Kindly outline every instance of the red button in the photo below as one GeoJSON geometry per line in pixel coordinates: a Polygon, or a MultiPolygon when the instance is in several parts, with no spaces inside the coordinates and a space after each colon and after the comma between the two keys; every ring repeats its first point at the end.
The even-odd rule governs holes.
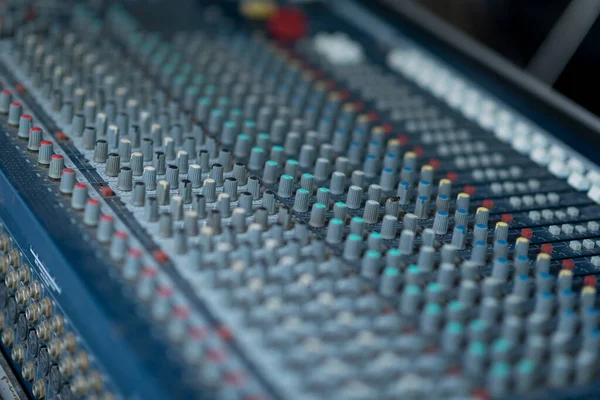
{"type": "Polygon", "coordinates": [[[155,277],[157,274],[157,270],[151,267],[147,266],[147,267],[142,268],[141,272],[144,277],[151,278],[155,277]]]}
{"type": "Polygon", "coordinates": [[[223,326],[219,326],[216,331],[220,338],[225,341],[229,341],[232,340],[233,336],[232,332],[227,327],[223,326]]]}
{"type": "Polygon", "coordinates": [[[523,228],[521,231],[521,236],[528,239],[531,239],[533,235],[533,231],[529,228],[523,228]]]}
{"type": "Polygon", "coordinates": [[[218,348],[212,348],[207,350],[207,355],[210,360],[214,363],[222,363],[226,361],[227,359],[227,354],[224,349],[218,348]]]}
{"type": "Polygon", "coordinates": [[[470,195],[470,196],[474,196],[476,192],[476,189],[471,185],[465,185],[463,188],[463,192],[464,192],[470,195]]]}
{"type": "Polygon", "coordinates": [[[484,199],[482,203],[483,207],[484,207],[488,209],[492,209],[494,208],[494,204],[493,200],[488,199],[484,199]]]}
{"type": "Polygon", "coordinates": [[[545,243],[541,245],[541,251],[544,253],[548,254],[552,254],[553,250],[553,246],[552,245],[548,243],[545,243]]]}
{"type": "Polygon", "coordinates": [[[561,264],[563,269],[572,270],[575,268],[575,264],[573,260],[569,259],[564,259],[561,264]]]}
{"type": "Polygon", "coordinates": [[[418,146],[413,148],[413,152],[418,156],[416,157],[422,157],[424,155],[424,151],[422,147],[421,147],[418,146]]]}
{"type": "Polygon", "coordinates": [[[397,140],[399,140],[399,141],[402,146],[406,146],[409,142],[409,138],[407,135],[401,134],[397,136],[397,140]]]}
{"type": "Polygon", "coordinates": [[[306,17],[302,10],[296,7],[279,7],[278,11],[274,13],[268,22],[268,30],[270,34],[278,40],[287,41],[295,41],[305,36],[308,32],[306,17]]]}
{"type": "Polygon", "coordinates": [[[453,171],[449,171],[446,176],[447,176],[447,178],[453,182],[456,182],[458,179],[458,175],[457,173],[453,171]]]}
{"type": "Polygon", "coordinates": [[[189,309],[184,305],[178,305],[173,308],[173,312],[176,317],[180,319],[186,320],[188,318],[189,314],[189,309]]]}
{"type": "Polygon", "coordinates": [[[157,288],[157,294],[159,297],[163,297],[167,298],[172,296],[173,291],[171,287],[164,285],[162,285],[157,288]]]}
{"type": "Polygon", "coordinates": [[[188,332],[191,338],[195,340],[204,340],[207,336],[207,331],[205,327],[194,325],[189,328],[188,332]]]}
{"type": "Polygon", "coordinates": [[[479,400],[487,400],[491,398],[490,394],[489,393],[486,389],[482,388],[481,388],[474,390],[473,395],[474,397],[479,400]]]}
{"type": "Polygon", "coordinates": [[[503,214],[501,217],[502,221],[508,224],[510,224],[512,223],[514,219],[512,215],[510,214],[503,214]]]}
{"type": "Polygon", "coordinates": [[[101,191],[102,195],[102,196],[106,197],[110,197],[114,195],[114,193],[110,187],[103,187],[101,191]]]}
{"type": "Polygon", "coordinates": [[[597,279],[595,276],[589,275],[584,278],[584,285],[587,286],[596,287],[597,283],[597,279]]]}
{"type": "Polygon", "coordinates": [[[167,254],[160,250],[156,250],[158,251],[155,251],[154,256],[155,260],[160,263],[166,262],[168,259],[167,254]]]}

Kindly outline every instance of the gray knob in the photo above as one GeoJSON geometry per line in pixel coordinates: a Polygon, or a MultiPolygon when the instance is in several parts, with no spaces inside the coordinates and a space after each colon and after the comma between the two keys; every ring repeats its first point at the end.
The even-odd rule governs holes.
{"type": "Polygon", "coordinates": [[[378,201],[371,200],[367,200],[366,204],[365,202],[365,207],[363,215],[363,218],[367,224],[374,224],[378,222],[379,212],[379,205],[380,205],[378,201]]]}
{"type": "Polygon", "coordinates": [[[118,177],[120,169],[120,158],[119,154],[115,153],[110,153],[107,160],[106,167],[106,174],[111,177],[118,177]]]}
{"type": "Polygon", "coordinates": [[[475,225],[479,224],[483,225],[487,227],[489,218],[489,211],[487,208],[483,207],[479,207],[476,212],[475,219],[475,225]]]}
{"type": "Polygon", "coordinates": [[[413,250],[413,246],[415,234],[412,230],[406,229],[402,230],[400,237],[399,248],[399,250],[404,254],[412,254],[413,250]]]}
{"type": "Polygon", "coordinates": [[[465,242],[466,230],[465,226],[459,225],[458,225],[454,227],[451,244],[455,247],[459,249],[463,249],[465,246],[465,242]]]}
{"type": "Polygon", "coordinates": [[[200,188],[202,185],[202,169],[200,165],[196,164],[193,164],[189,166],[188,173],[188,178],[191,182],[193,188],[200,188]]]}
{"type": "Polygon", "coordinates": [[[159,235],[164,238],[168,238],[173,236],[173,222],[171,214],[167,212],[164,212],[160,214],[159,219],[159,235]]]}
{"type": "Polygon", "coordinates": [[[346,202],[347,207],[351,209],[356,209],[360,208],[362,201],[362,189],[359,187],[354,185],[349,187],[346,202]]]}
{"type": "Polygon", "coordinates": [[[203,186],[202,191],[206,199],[207,204],[208,203],[213,203],[215,202],[217,197],[216,190],[216,183],[214,179],[209,178],[204,181],[204,185],[203,186]]]}
{"type": "Polygon", "coordinates": [[[396,235],[396,230],[398,221],[396,217],[391,215],[384,215],[380,232],[382,238],[387,240],[394,239],[396,235]]]}
{"type": "Polygon", "coordinates": [[[143,160],[146,161],[152,161],[153,159],[154,153],[153,140],[149,138],[143,138],[141,141],[141,152],[143,155],[143,160]]]}
{"type": "Polygon", "coordinates": [[[143,157],[142,153],[138,152],[131,153],[130,166],[133,176],[142,176],[143,172],[144,165],[143,164],[143,157]]]}
{"type": "Polygon", "coordinates": [[[9,104],[9,109],[7,121],[8,124],[14,126],[18,126],[19,124],[23,109],[22,104],[18,102],[13,102],[9,104]]]}
{"type": "Polygon", "coordinates": [[[0,113],[3,114],[7,114],[9,111],[10,105],[12,101],[12,93],[8,90],[5,89],[0,92],[0,113]]]}
{"type": "Polygon", "coordinates": [[[133,177],[131,168],[127,167],[122,167],[119,173],[118,180],[118,189],[123,191],[127,191],[127,192],[132,190],[132,179],[133,177]]]}
{"type": "Polygon", "coordinates": [[[107,133],[107,139],[109,146],[110,149],[117,149],[117,148],[119,144],[119,128],[115,125],[109,125],[107,133]]]}
{"type": "Polygon", "coordinates": [[[62,172],[61,180],[60,185],[60,192],[67,195],[72,193],[74,186],[76,182],[75,175],[75,171],[69,168],[65,168],[62,172]]]}
{"type": "Polygon", "coordinates": [[[292,197],[293,187],[294,183],[294,179],[292,176],[284,174],[280,177],[278,190],[277,194],[279,197],[286,198],[292,197]]]}
{"type": "Polygon", "coordinates": [[[128,235],[122,231],[116,231],[113,235],[111,242],[109,253],[111,258],[116,261],[121,261],[124,259],[127,248],[128,235]]]}
{"type": "Polygon", "coordinates": [[[83,220],[84,224],[90,226],[95,226],[98,224],[98,220],[100,215],[100,202],[96,199],[88,199],[88,200],[85,206],[83,220]]]}
{"type": "Polygon", "coordinates": [[[308,210],[309,200],[310,194],[308,190],[304,189],[301,188],[296,191],[293,207],[294,211],[301,212],[307,212],[308,210]]]}
{"type": "Polygon", "coordinates": [[[43,132],[41,128],[37,127],[32,127],[29,133],[29,135],[27,149],[32,152],[38,152],[43,138],[43,132]]]}
{"type": "Polygon", "coordinates": [[[94,162],[99,163],[105,163],[107,162],[108,154],[108,142],[105,140],[98,140],[95,145],[93,160],[94,162]]]}
{"type": "Polygon", "coordinates": [[[91,150],[95,148],[96,138],[96,130],[93,126],[89,126],[84,129],[83,134],[83,138],[82,140],[84,149],[89,150],[91,150]]]}
{"type": "Polygon", "coordinates": [[[144,183],[147,191],[148,190],[155,190],[156,188],[156,171],[154,167],[150,166],[145,166],[143,172],[142,176],[142,180],[144,183]]]}
{"type": "Polygon", "coordinates": [[[139,207],[144,206],[145,202],[146,194],[146,188],[144,183],[140,181],[138,181],[133,185],[132,204],[133,205],[139,207]]]}
{"type": "Polygon", "coordinates": [[[171,164],[167,166],[166,173],[166,180],[169,184],[169,186],[173,188],[177,188],[179,185],[179,170],[178,166],[171,164]]]}
{"type": "Polygon", "coordinates": [[[120,139],[118,147],[118,153],[120,157],[123,162],[129,162],[131,157],[131,141],[126,138],[122,138],[124,139],[120,139]]]}
{"type": "Polygon", "coordinates": [[[159,205],[168,205],[170,201],[170,187],[169,182],[165,180],[162,180],[157,183],[156,192],[156,197],[159,205]]]}
{"type": "Polygon", "coordinates": [[[156,197],[152,196],[149,196],[146,198],[144,210],[145,219],[150,222],[154,222],[158,220],[159,215],[158,208],[158,202],[156,197]]]}
{"type": "Polygon", "coordinates": [[[48,178],[55,180],[60,180],[64,166],[64,157],[59,154],[55,154],[50,157],[50,164],[48,172],[48,178]]]}
{"type": "Polygon", "coordinates": [[[28,114],[24,114],[20,116],[18,128],[18,132],[17,134],[19,138],[23,139],[27,139],[30,135],[31,130],[33,127],[33,118],[28,114]]]}
{"type": "Polygon", "coordinates": [[[87,186],[83,183],[76,183],[74,186],[72,195],[71,204],[72,208],[76,210],[83,210],[85,206],[87,197],[87,186]]]}
{"type": "Polygon", "coordinates": [[[104,214],[99,217],[97,234],[97,238],[100,243],[108,243],[113,235],[114,225],[114,218],[110,215],[104,214]]]}
{"type": "Polygon", "coordinates": [[[319,203],[315,203],[312,208],[311,213],[309,224],[314,227],[323,227],[325,223],[325,218],[326,208],[323,204],[319,203]]]}
{"type": "Polygon", "coordinates": [[[449,216],[447,211],[437,211],[435,215],[433,226],[433,229],[437,235],[444,235],[446,234],[448,230],[448,226],[449,216]]]}
{"type": "Polygon", "coordinates": [[[335,218],[330,220],[327,229],[326,241],[330,243],[340,243],[342,240],[342,236],[344,224],[341,220],[335,218]]]}
{"type": "Polygon", "coordinates": [[[53,143],[50,141],[43,141],[40,143],[40,147],[38,155],[38,163],[43,166],[48,166],[50,163],[51,156],[53,155],[53,143]]]}

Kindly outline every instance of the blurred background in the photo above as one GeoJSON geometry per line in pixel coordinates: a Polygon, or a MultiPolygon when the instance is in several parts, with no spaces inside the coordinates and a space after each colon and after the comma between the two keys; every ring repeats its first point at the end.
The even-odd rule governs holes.
{"type": "Polygon", "coordinates": [[[600,102],[598,94],[600,87],[600,47],[598,43],[600,39],[600,1],[596,0],[416,0],[422,5],[448,22],[494,50],[520,67],[527,70],[552,86],[561,93],[595,114],[600,116],[600,102]]]}

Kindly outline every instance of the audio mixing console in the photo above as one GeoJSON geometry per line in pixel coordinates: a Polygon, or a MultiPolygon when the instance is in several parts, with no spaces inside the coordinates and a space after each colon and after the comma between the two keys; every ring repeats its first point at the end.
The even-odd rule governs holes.
{"type": "Polygon", "coordinates": [[[220,399],[224,400],[309,399],[362,400],[532,398],[600,398],[600,332],[596,274],[600,273],[600,169],[597,165],[599,122],[552,94],[541,96],[539,88],[449,44],[438,32],[384,1],[304,1],[292,6],[269,2],[127,1],[64,2],[13,0],[0,2],[0,347],[29,397],[39,399],[220,399]]]}

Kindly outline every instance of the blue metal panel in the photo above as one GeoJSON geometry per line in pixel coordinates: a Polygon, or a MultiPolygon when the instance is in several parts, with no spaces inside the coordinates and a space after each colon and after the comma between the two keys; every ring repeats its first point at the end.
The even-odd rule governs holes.
{"type": "MultiPolygon", "coordinates": [[[[57,206],[53,193],[46,192],[43,178],[38,177],[7,136],[3,134],[0,139],[0,216],[9,232],[16,240],[27,256],[28,250],[32,248],[49,270],[61,290],[54,296],[91,348],[95,357],[110,371],[111,378],[116,382],[125,397],[145,399],[164,399],[175,394],[165,389],[169,384],[169,377],[178,376],[168,362],[156,363],[157,359],[168,360],[163,347],[152,338],[150,328],[135,312],[129,301],[125,300],[121,287],[109,276],[109,270],[116,267],[96,256],[94,246],[84,241],[77,227],[70,222],[63,208],[57,206]]],[[[35,263],[30,261],[30,265],[35,269],[35,263]]]]}

